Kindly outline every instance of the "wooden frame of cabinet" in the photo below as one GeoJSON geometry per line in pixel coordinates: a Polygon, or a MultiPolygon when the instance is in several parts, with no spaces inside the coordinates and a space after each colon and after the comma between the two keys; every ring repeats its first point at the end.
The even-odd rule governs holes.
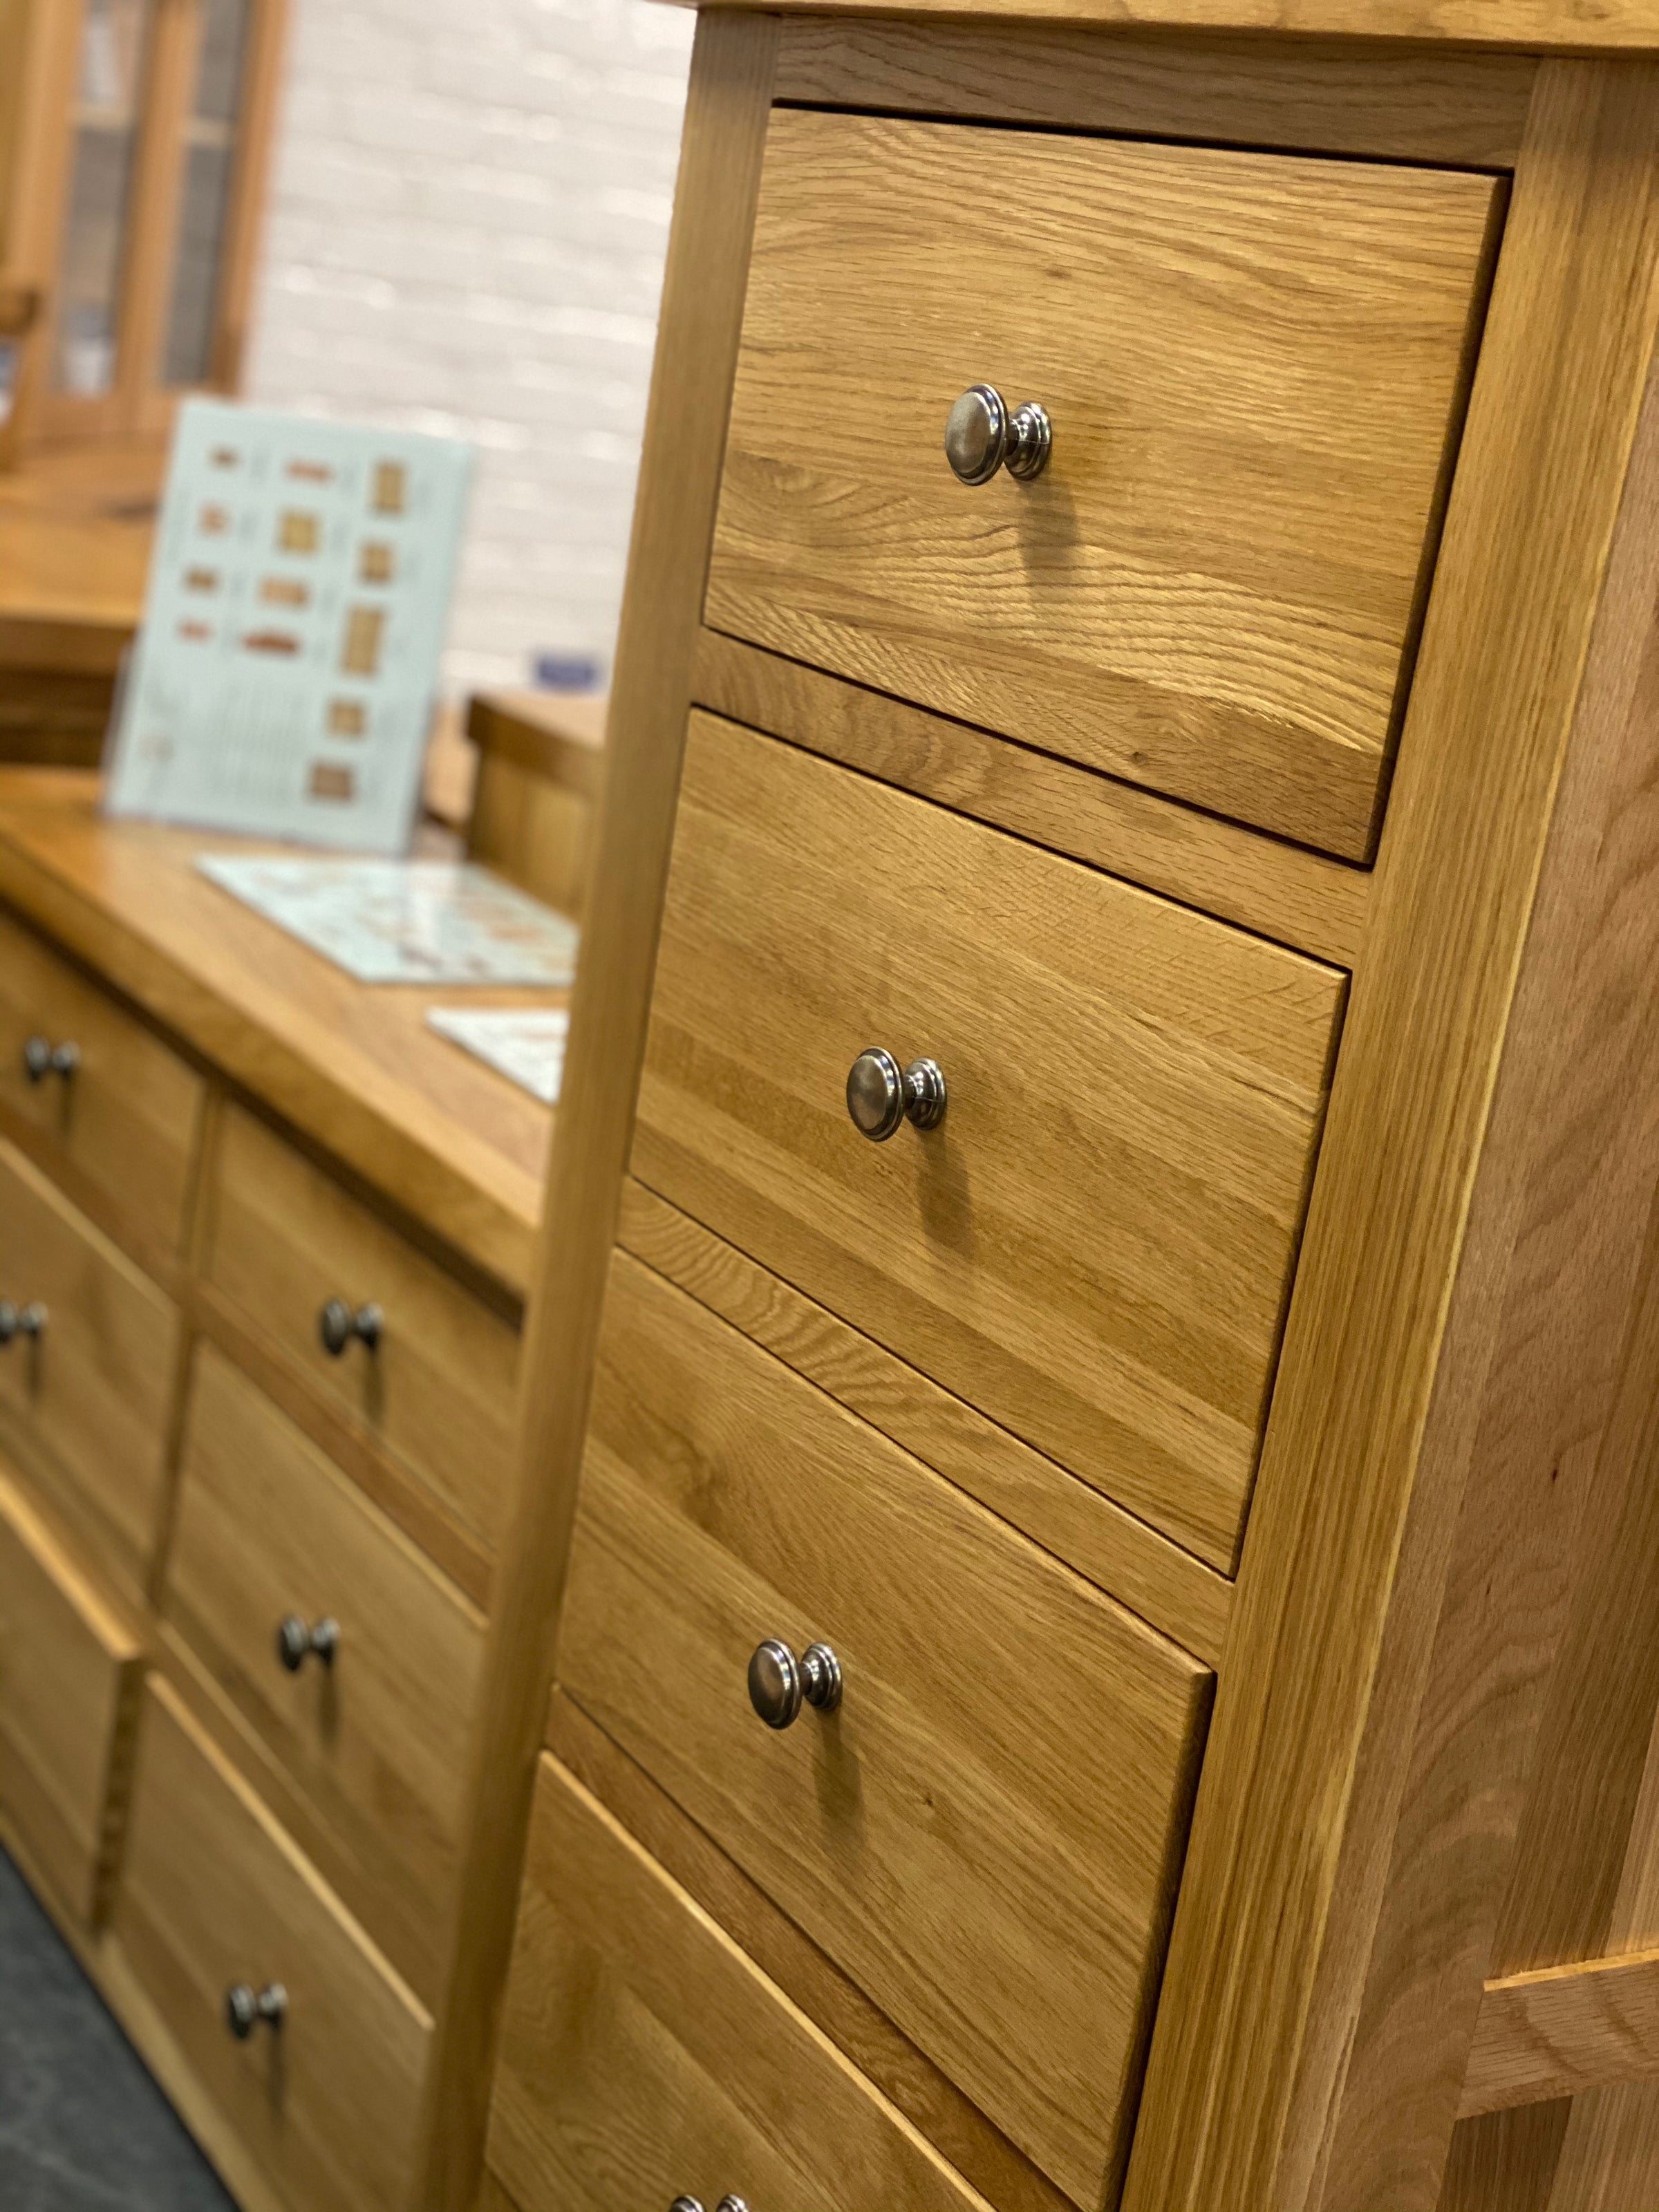
{"type": "MultiPolygon", "coordinates": [[[[37,295],[42,307],[21,347],[10,416],[0,432],[0,461],[12,463],[38,447],[88,441],[164,436],[181,389],[162,383],[161,361],[176,247],[190,105],[201,40],[202,0],[155,0],[142,71],[118,289],[114,375],[106,392],[85,398],[54,388],[52,363],[59,331],[59,267],[65,235],[75,149],[74,101],[84,19],[83,0],[27,0],[9,222],[4,238],[4,273],[37,295]]],[[[209,374],[198,389],[234,392],[240,376],[279,85],[288,0],[252,0],[240,64],[240,100],[213,305],[209,374]]]]}
{"type": "MultiPolygon", "coordinates": [[[[927,790],[926,716],[894,704],[883,757],[858,758],[847,725],[801,739],[810,673],[698,634],[767,116],[774,97],[1488,167],[1513,175],[1513,197],[1385,835],[1350,951],[1355,990],[1251,1522],[1220,1665],[1218,1705],[1126,2192],[1129,2212],[1579,2212],[1659,2193],[1659,1965],[1643,1946],[1658,1868],[1659,1594],[1651,1570],[1654,1299],[1659,1040],[1642,1008],[1659,945],[1650,789],[1659,245],[1659,11],[1630,0],[1586,21],[1540,4],[1425,9],[1407,0],[1297,9],[1294,42],[1237,35],[1286,27],[1274,7],[1175,4],[1127,10],[1074,5],[909,10],[905,23],[740,8],[702,15],[610,731],[614,799],[604,816],[526,1357],[515,1540],[492,1627],[467,1886],[472,1919],[440,2039],[428,2142],[434,2208],[471,2202],[518,1852],[543,1725],[606,1266],[626,1168],[688,709],[723,681],[764,726],[927,790]],[[1623,1633],[1646,1656],[1584,1727],[1623,1633]],[[1343,44],[1345,33],[1415,38],[1412,49],[1343,44]],[[1587,1790],[1605,1817],[1571,1822],[1587,1790]]],[[[790,1987],[893,2097],[925,2095],[820,1960],[790,1987]]],[[[769,1914],[725,1874],[699,1893],[759,1955],[791,1956],[769,1914]]],[[[990,765],[941,781],[945,803],[998,816],[990,765]]],[[[673,1871],[690,1886],[708,1847],[688,1842],[673,1871]]]]}

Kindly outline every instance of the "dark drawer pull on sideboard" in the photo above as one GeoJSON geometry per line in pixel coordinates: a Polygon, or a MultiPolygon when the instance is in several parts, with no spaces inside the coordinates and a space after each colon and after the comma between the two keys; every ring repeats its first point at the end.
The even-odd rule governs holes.
{"type": "Polygon", "coordinates": [[[902,1069],[894,1056],[881,1047],[871,1046],[860,1052],[848,1073],[845,1094],[849,1115],[860,1133],[876,1143],[887,1140],[907,1118],[919,1129],[932,1129],[944,1118],[947,1103],[945,1079],[937,1062],[930,1058],[916,1059],[902,1069]]]}
{"type": "Polygon", "coordinates": [[[770,1729],[783,1729],[795,1723],[804,1702],[823,1712],[834,1711],[841,1702],[843,1685],[841,1666],[833,1650],[820,1642],[810,1645],[798,1662],[788,1644],[769,1638],[758,1645],[749,1663],[747,1678],[749,1695],[756,1713],[770,1729]]]}
{"type": "Polygon", "coordinates": [[[354,1340],[361,1341],[370,1352],[378,1348],[383,1328],[382,1308],[372,1303],[354,1309],[343,1299],[333,1297],[326,1301],[318,1315],[319,1336],[325,1352],[331,1358],[340,1358],[354,1340]]]}
{"type": "Polygon", "coordinates": [[[281,1665],[290,1673],[299,1673],[307,1657],[315,1656],[325,1667],[331,1667],[341,1638],[339,1623],[331,1616],[324,1616],[308,1626],[301,1616],[291,1613],[282,1620],[276,1632],[276,1647],[281,1665]]]}
{"type": "Polygon", "coordinates": [[[281,1983],[270,1983],[256,1992],[249,1984],[237,1984],[227,1991],[225,2001],[226,2023],[236,2040],[246,2040],[258,2024],[264,2022],[276,2031],[285,2018],[289,2002],[287,1991],[281,1983]]]}
{"type": "Polygon", "coordinates": [[[21,1306],[9,1299],[0,1298],[0,1348],[9,1344],[17,1336],[36,1340],[44,1334],[48,1322],[48,1312],[46,1305],[38,1300],[27,1302],[21,1306]]]}
{"type": "Polygon", "coordinates": [[[29,1036],[22,1048],[22,1064],[27,1081],[37,1085],[53,1073],[67,1080],[79,1070],[82,1056],[78,1044],[68,1040],[54,1046],[46,1036],[38,1034],[29,1036]]]}

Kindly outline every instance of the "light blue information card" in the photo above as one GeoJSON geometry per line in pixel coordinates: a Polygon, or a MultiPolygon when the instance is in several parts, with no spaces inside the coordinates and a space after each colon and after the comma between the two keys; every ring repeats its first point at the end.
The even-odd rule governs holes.
{"type": "Polygon", "coordinates": [[[109,811],[386,855],[406,850],[415,820],[471,466],[471,448],[455,441],[323,422],[214,400],[191,399],[180,409],[139,631],[111,745],[106,802],[109,811]]]}

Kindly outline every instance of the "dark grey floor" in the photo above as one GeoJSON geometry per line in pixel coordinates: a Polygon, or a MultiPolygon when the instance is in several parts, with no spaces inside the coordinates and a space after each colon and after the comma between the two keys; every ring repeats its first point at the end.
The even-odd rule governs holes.
{"type": "Polygon", "coordinates": [[[3,1852],[0,1852],[0,2212],[234,2212],[224,2191],[3,1852]]]}

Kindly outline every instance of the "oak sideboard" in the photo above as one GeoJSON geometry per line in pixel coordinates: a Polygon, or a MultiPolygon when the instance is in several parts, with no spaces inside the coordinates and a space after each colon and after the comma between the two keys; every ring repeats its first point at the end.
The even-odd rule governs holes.
{"type": "Polygon", "coordinates": [[[483,2116],[490,2212],[1652,2212],[1659,2198],[1659,13],[1535,0],[951,0],[948,7],[712,9],[701,17],[610,732],[611,764],[526,1357],[514,1559],[486,1658],[471,1999],[450,2009],[434,2172],[446,2212],[471,2203],[483,2116]],[[499,1893],[500,1839],[529,1824],[520,1899],[499,1893]]]}

